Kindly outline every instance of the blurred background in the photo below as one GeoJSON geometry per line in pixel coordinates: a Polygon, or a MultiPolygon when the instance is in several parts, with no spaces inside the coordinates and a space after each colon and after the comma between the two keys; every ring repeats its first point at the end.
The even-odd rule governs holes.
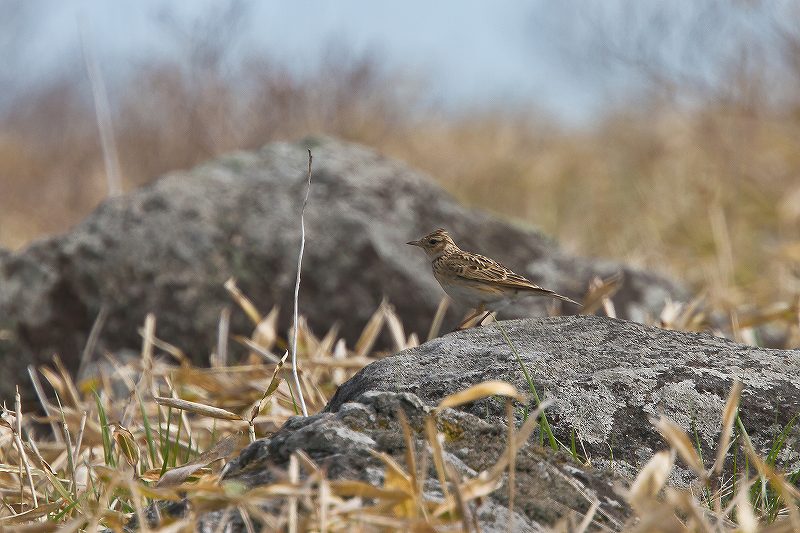
{"type": "Polygon", "coordinates": [[[789,303],[795,313],[800,277],[800,3],[788,1],[518,1],[461,1],[378,3],[365,0],[284,2],[206,1],[0,0],[0,247],[16,250],[37,237],[61,231],[80,220],[111,192],[135,188],[171,170],[186,168],[225,152],[322,133],[364,143],[427,172],[463,201],[542,228],[571,250],[585,255],[622,260],[679,279],[724,309],[789,303]],[[119,161],[104,159],[98,118],[112,130],[119,161]]]}

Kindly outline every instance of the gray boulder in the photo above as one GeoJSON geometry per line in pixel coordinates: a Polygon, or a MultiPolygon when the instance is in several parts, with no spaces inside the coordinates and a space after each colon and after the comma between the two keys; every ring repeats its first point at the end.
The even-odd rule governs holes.
{"type": "MultiPolygon", "coordinates": [[[[272,437],[254,442],[226,467],[222,477],[222,483],[236,481],[250,488],[288,480],[287,467],[290,455],[297,450],[303,450],[324,470],[329,479],[361,480],[377,486],[383,486],[385,465],[370,452],[382,452],[389,455],[408,471],[405,456],[405,444],[397,414],[401,409],[407,416],[418,453],[425,449],[424,419],[430,409],[414,394],[371,391],[340,405],[336,413],[328,412],[306,418],[298,417],[291,419],[272,437]]],[[[592,531],[601,527],[616,529],[629,517],[630,511],[626,503],[615,492],[616,477],[581,467],[562,454],[555,453],[532,442],[520,449],[516,463],[514,515],[509,516],[507,478],[503,478],[503,485],[477,506],[472,502],[470,512],[474,513],[484,532],[508,532],[509,518],[514,520],[513,531],[526,532],[545,530],[570,513],[579,521],[592,504],[588,498],[596,498],[600,507],[593,520],[592,531]]],[[[505,452],[508,428],[506,422],[491,422],[469,413],[447,409],[438,415],[439,426],[447,433],[444,445],[445,458],[465,478],[473,478],[496,463],[505,452]]],[[[214,531],[225,516],[229,531],[246,531],[239,514],[220,511],[202,516],[199,531],[214,531]]],[[[431,459],[423,491],[432,501],[441,501],[442,491],[431,459]]],[[[276,499],[274,506],[263,509],[268,513],[285,516],[282,501],[276,499]]],[[[315,513],[301,510],[300,530],[305,529],[302,521],[315,513]]],[[[187,510],[185,506],[170,509],[170,514],[182,514],[187,510]]],[[[417,456],[417,465],[423,464],[417,456]]]]}
{"type": "MultiPolygon", "coordinates": [[[[609,467],[629,479],[656,451],[668,447],[649,421],[663,412],[700,441],[704,458],[713,457],[721,429],[721,413],[734,379],[739,378],[744,385],[740,409],[741,420],[757,448],[766,455],[782,430],[800,411],[800,351],[761,349],[705,334],[669,331],[628,321],[591,316],[572,316],[502,322],[540,394],[556,400],[548,412],[557,438],[568,445],[573,429],[584,445],[593,465],[609,467]]],[[[503,380],[513,383],[522,391],[529,387],[516,359],[496,324],[447,335],[369,365],[340,387],[325,409],[334,413],[353,400],[371,391],[410,392],[432,407],[445,396],[486,380],[503,380]]],[[[786,472],[800,470],[800,429],[791,430],[777,461],[786,472]]],[[[464,411],[486,419],[502,420],[502,405],[492,401],[479,401],[465,407],[464,411]]],[[[672,482],[683,484],[691,480],[686,470],[678,468],[672,482]]]]}
{"type": "MultiPolygon", "coordinates": [[[[536,229],[508,224],[482,212],[463,207],[427,177],[368,148],[329,139],[271,144],[258,151],[234,153],[187,171],[174,172],[124,196],[105,201],[87,219],[63,235],[37,241],[22,251],[0,255],[0,328],[12,331],[11,339],[0,343],[6,378],[0,384],[0,398],[8,397],[16,383],[26,383],[25,364],[48,361],[55,352],[73,369],[99,311],[105,309],[106,317],[96,345],[98,350],[135,349],[141,344],[137,332],[148,312],[156,313],[158,337],[182,348],[198,361],[207,361],[221,310],[233,303],[222,287],[227,278],[236,277],[242,290],[265,312],[276,304],[282,307],[282,326],[288,326],[299,242],[299,212],[305,189],[308,146],[314,151],[314,181],[307,212],[307,241],[300,306],[313,328],[322,331],[339,322],[343,335],[353,341],[384,296],[393,304],[408,330],[425,334],[442,294],[422,253],[403,244],[437,227],[447,227],[464,247],[492,255],[544,286],[576,298],[583,294],[591,278],[622,272],[625,281],[614,299],[618,315],[639,321],[659,313],[666,298],[681,299],[681,291],[663,278],[610,262],[579,258],[563,252],[536,229]]],[[[544,302],[532,299],[505,312],[508,317],[542,314],[544,302]]],[[[242,313],[234,313],[231,332],[244,333],[250,326],[242,313]]],[[[452,311],[445,325],[452,328],[462,310],[452,311]]]]}

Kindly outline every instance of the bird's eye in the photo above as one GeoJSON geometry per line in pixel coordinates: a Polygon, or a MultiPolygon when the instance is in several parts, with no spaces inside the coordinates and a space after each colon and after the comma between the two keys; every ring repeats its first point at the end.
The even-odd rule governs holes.
{"type": "Polygon", "coordinates": [[[437,241],[435,240],[437,239],[430,239],[428,244],[435,245],[437,241]]]}

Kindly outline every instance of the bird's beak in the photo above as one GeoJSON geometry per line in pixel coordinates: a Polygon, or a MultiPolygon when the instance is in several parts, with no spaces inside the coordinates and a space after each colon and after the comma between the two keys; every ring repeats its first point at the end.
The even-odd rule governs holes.
{"type": "Polygon", "coordinates": [[[415,246],[420,246],[420,241],[418,240],[414,241],[410,241],[405,244],[415,246]]]}

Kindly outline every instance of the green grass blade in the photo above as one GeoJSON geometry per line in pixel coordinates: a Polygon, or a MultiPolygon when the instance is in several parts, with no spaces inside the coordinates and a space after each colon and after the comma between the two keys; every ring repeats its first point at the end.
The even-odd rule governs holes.
{"type": "MultiPolygon", "coordinates": [[[[502,334],[505,340],[515,357],[523,373],[528,385],[529,389],[535,400],[537,407],[540,405],[541,401],[537,391],[535,385],[516,348],[501,322],[495,322],[502,334]]],[[[550,447],[554,450],[558,450],[559,444],[552,431],[552,429],[544,412],[542,412],[541,417],[540,424],[542,431],[542,439],[545,435],[549,442],[550,447]]]]}
{"type": "Polygon", "coordinates": [[[98,412],[101,430],[104,454],[104,458],[106,465],[112,468],[116,468],[116,463],[113,456],[112,439],[106,413],[99,395],[96,390],[93,391],[98,412]]]}
{"type": "Polygon", "coordinates": [[[157,458],[156,449],[150,422],[147,416],[144,404],[140,396],[137,393],[137,397],[139,404],[148,448],[150,460],[150,467],[154,468],[157,463],[157,458]]]}

